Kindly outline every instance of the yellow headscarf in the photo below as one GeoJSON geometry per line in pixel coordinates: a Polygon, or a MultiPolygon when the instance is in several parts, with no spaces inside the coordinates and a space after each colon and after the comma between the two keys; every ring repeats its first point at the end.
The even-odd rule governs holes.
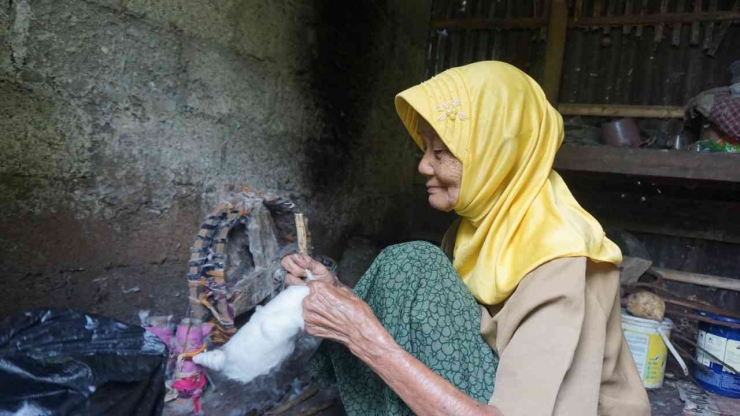
{"type": "Polygon", "coordinates": [[[423,142],[417,131],[419,115],[428,121],[451,151],[463,164],[461,191],[455,210],[462,220],[456,237],[453,264],[474,297],[482,304],[491,305],[504,301],[527,274],[539,266],[556,258],[584,256],[598,262],[621,263],[621,253],[618,247],[608,239],[599,223],[577,203],[562,179],[552,168],[556,153],[563,140],[563,124],[561,115],[550,105],[538,84],[524,73],[512,66],[501,62],[487,61],[451,69],[398,95],[395,101],[397,112],[413,139],[423,150],[423,142]]]}

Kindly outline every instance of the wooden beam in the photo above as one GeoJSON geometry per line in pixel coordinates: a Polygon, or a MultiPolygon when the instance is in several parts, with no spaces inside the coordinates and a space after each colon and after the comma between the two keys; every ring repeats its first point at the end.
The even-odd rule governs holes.
{"type": "Polygon", "coordinates": [[[546,18],[518,18],[514,19],[500,18],[479,18],[457,19],[433,19],[431,22],[431,29],[464,30],[469,30],[516,29],[533,29],[547,26],[548,21],[546,18]]]}
{"type": "Polygon", "coordinates": [[[569,27],[599,26],[647,25],[668,24],[677,24],[703,22],[740,21],[740,12],[722,11],[718,12],[694,13],[675,13],[655,14],[614,16],[594,18],[583,17],[576,22],[574,19],[569,20],[569,27]]]}
{"type": "Polygon", "coordinates": [[[561,83],[562,69],[566,40],[568,10],[566,0],[552,0],[548,26],[547,40],[545,52],[545,58],[543,84],[543,89],[548,99],[552,105],[556,105],[558,98],[561,83]]]}
{"type": "Polygon", "coordinates": [[[656,272],[665,279],[673,281],[711,287],[720,289],[731,290],[740,292],[740,279],[735,279],[710,275],[686,272],[682,271],[652,267],[652,270],[656,272]]]}
{"type": "MultiPolygon", "coordinates": [[[[567,20],[567,27],[571,28],[580,27],[603,27],[626,26],[652,26],[660,24],[691,24],[699,22],[727,22],[740,21],[740,11],[714,11],[712,12],[690,13],[675,13],[634,15],[608,16],[572,18],[567,20]]],[[[430,23],[433,29],[461,30],[522,29],[533,29],[548,26],[548,19],[540,18],[494,19],[482,18],[472,19],[435,19],[430,23]]]]}
{"type": "Polygon", "coordinates": [[[681,151],[677,150],[666,150],[612,147],[613,146],[585,147],[564,146],[559,150],[554,163],[554,168],[570,171],[595,172],[704,180],[723,182],[740,182],[740,158],[737,154],[681,151]]]}
{"type": "Polygon", "coordinates": [[[683,118],[685,111],[683,107],[677,106],[651,106],[629,105],[584,104],[560,104],[556,107],[562,115],[573,116],[590,116],[613,117],[659,118],[683,118]]]}

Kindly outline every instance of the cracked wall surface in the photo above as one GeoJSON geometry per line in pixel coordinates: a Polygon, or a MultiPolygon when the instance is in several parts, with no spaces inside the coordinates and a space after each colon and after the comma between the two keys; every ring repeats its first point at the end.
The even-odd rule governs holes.
{"type": "Polygon", "coordinates": [[[412,193],[415,152],[393,111],[393,95],[423,79],[429,5],[427,1],[373,1],[225,0],[208,2],[189,0],[0,0],[0,287],[10,301],[0,305],[0,315],[39,306],[70,307],[130,320],[140,307],[163,313],[178,313],[185,308],[185,278],[188,247],[207,209],[216,203],[218,195],[228,185],[245,185],[289,196],[309,215],[318,250],[337,255],[347,233],[382,234],[397,226],[388,218],[407,218],[412,193]]]}

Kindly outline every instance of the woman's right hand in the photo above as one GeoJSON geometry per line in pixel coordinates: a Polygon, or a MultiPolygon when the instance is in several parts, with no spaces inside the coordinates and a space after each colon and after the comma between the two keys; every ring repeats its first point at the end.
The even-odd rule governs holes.
{"type": "Polygon", "coordinates": [[[334,286],[341,285],[338,279],[326,266],[310,257],[296,253],[284,257],[281,261],[281,265],[288,273],[285,279],[286,286],[299,285],[306,285],[306,270],[310,270],[314,281],[322,281],[334,286]]]}

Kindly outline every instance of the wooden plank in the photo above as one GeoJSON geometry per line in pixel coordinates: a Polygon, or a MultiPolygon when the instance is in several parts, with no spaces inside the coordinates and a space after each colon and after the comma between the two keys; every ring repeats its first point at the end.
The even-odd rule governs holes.
{"type": "MultiPolygon", "coordinates": [[[[667,24],[688,24],[698,22],[740,22],[740,11],[711,11],[699,13],[676,13],[633,15],[589,17],[582,17],[578,19],[568,19],[568,28],[598,27],[633,26],[667,24]]],[[[472,18],[470,19],[435,19],[430,23],[433,29],[461,30],[492,29],[533,29],[548,26],[548,19],[542,18],[516,18],[512,19],[498,18],[472,18]]]]}
{"type": "Polygon", "coordinates": [[[721,289],[737,291],[740,291],[740,279],[735,279],[710,275],[700,274],[662,268],[652,267],[652,270],[661,275],[664,279],[679,282],[705,286],[721,289]]]}
{"type": "MultiPolygon", "coordinates": [[[[665,24],[661,22],[656,26],[655,30],[654,43],[658,44],[662,41],[664,32],[665,24]]],[[[668,0],[661,0],[660,7],[660,13],[659,15],[663,16],[667,14],[668,0]]]]}
{"type": "MultiPolygon", "coordinates": [[[[632,15],[633,11],[633,0],[626,0],[625,12],[624,15],[627,16],[632,15]]],[[[631,33],[631,26],[626,24],[623,28],[623,34],[627,35],[631,33]]]]}
{"type": "Polygon", "coordinates": [[[543,79],[543,89],[548,99],[552,105],[556,105],[560,89],[562,72],[562,67],[565,49],[568,15],[568,11],[566,0],[553,0],[551,7],[549,19],[547,39],[545,53],[545,71],[543,79]]]}
{"type": "MultiPolygon", "coordinates": [[[[606,11],[607,17],[610,17],[614,15],[616,10],[617,0],[611,0],[608,2],[607,13],[606,11]]],[[[603,30],[604,35],[610,35],[611,31],[611,27],[605,27],[603,30]]]]}
{"type": "MultiPolygon", "coordinates": [[[[708,50],[711,46],[713,37],[714,27],[715,26],[714,21],[710,21],[712,22],[708,23],[705,29],[705,35],[703,45],[703,49],[708,50]]],[[[711,13],[716,13],[718,6],[718,0],[710,0],[709,11],[711,13]]]]}
{"type": "Polygon", "coordinates": [[[462,30],[503,29],[533,29],[547,26],[548,19],[542,18],[517,18],[513,19],[505,18],[473,18],[469,19],[436,19],[432,20],[431,25],[432,29],[462,30]]]}
{"type": "MultiPolygon", "coordinates": [[[[551,4],[552,0],[544,0],[544,2],[541,15],[538,17],[542,17],[544,19],[549,19],[549,15],[551,8],[551,4]]],[[[539,36],[540,40],[546,40],[547,34],[547,29],[546,27],[542,27],[541,29],[540,27],[540,32],[539,36]]]]}
{"type": "MultiPolygon", "coordinates": [[[[696,22],[692,22],[690,44],[693,45],[699,45],[701,24],[697,20],[696,22]]],[[[703,8],[703,0],[694,0],[694,13],[701,13],[703,8]]]]}
{"type": "Polygon", "coordinates": [[[568,171],[594,172],[678,178],[724,182],[740,182],[740,155],[725,153],[714,153],[614,147],[609,146],[595,147],[577,147],[563,146],[557,154],[553,168],[568,171]]]}
{"type": "MultiPolygon", "coordinates": [[[[602,0],[594,0],[593,11],[593,18],[597,18],[601,17],[602,5],[602,0]]],[[[596,30],[597,26],[594,25],[595,26],[591,28],[596,30]]]]}
{"type": "MultiPolygon", "coordinates": [[[[644,18],[646,15],[647,8],[648,4],[648,0],[642,0],[639,16],[640,18],[644,18]]],[[[643,27],[642,25],[638,25],[636,31],[636,37],[641,38],[642,36],[643,31],[643,27]]]]}
{"type": "MultiPolygon", "coordinates": [[[[674,24],[672,28],[672,35],[671,44],[674,46],[680,46],[682,28],[682,24],[674,24]]],[[[676,11],[680,13],[684,12],[685,8],[685,0],[678,0],[677,7],[676,11]]]]}
{"type": "Polygon", "coordinates": [[[684,108],[679,106],[651,106],[629,105],[588,104],[560,104],[556,107],[562,115],[577,116],[627,117],[648,118],[684,118],[684,108]]]}

